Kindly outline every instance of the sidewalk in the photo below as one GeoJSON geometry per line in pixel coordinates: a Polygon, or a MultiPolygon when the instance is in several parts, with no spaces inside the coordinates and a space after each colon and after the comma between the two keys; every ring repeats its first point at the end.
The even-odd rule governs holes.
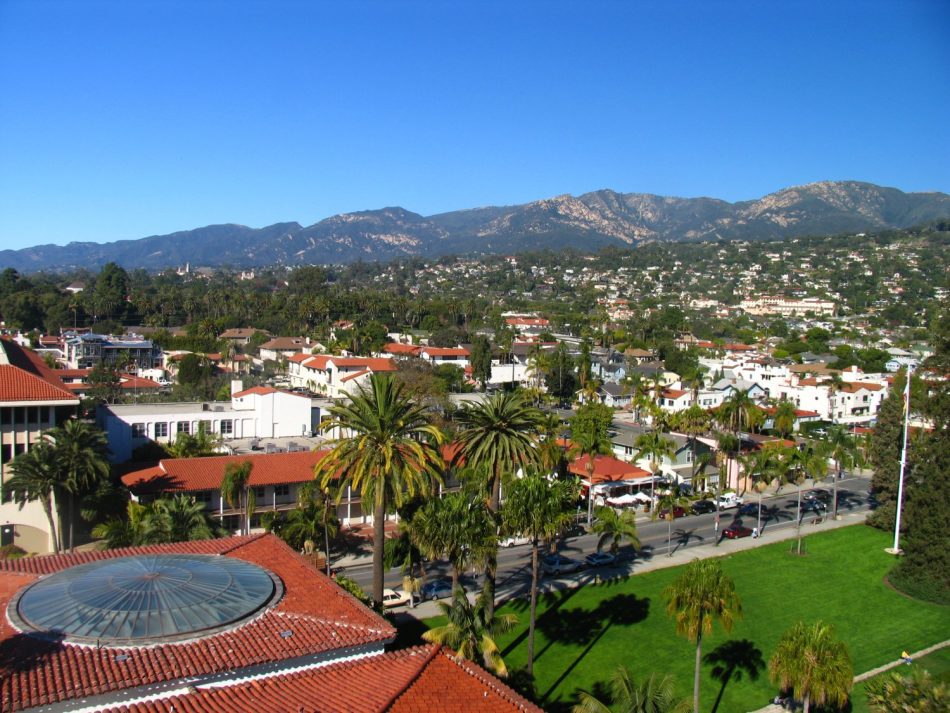
{"type": "MultiPolygon", "coordinates": [[[[796,539],[795,526],[778,527],[774,525],[766,529],[762,537],[755,539],[749,537],[736,540],[723,539],[718,547],[714,543],[675,549],[671,556],[659,553],[647,559],[638,557],[631,561],[626,561],[617,566],[582,570],[574,574],[557,577],[542,577],[539,586],[539,594],[563,590],[685,564],[696,558],[722,557],[757,547],[796,539]]],[[[528,596],[530,588],[530,576],[525,566],[497,583],[496,600],[499,606],[509,600],[528,596]]],[[[870,511],[841,514],[839,520],[824,519],[818,526],[806,521],[801,528],[804,536],[861,523],[865,520],[870,511]]],[[[414,609],[398,609],[397,613],[417,619],[423,619],[440,615],[441,611],[435,602],[427,601],[417,605],[414,609]]],[[[474,601],[477,592],[468,592],[470,601],[474,601]]]]}

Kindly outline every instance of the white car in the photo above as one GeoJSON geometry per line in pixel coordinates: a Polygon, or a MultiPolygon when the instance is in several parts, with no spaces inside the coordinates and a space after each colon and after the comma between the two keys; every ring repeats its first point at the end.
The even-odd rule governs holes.
{"type": "Polygon", "coordinates": [[[411,598],[411,595],[403,590],[384,589],[382,603],[383,608],[391,608],[408,604],[411,598]]]}
{"type": "Polygon", "coordinates": [[[527,537],[522,535],[513,535],[504,538],[499,541],[500,546],[508,548],[523,545],[530,544],[531,540],[527,537]]]}
{"type": "Polygon", "coordinates": [[[737,508],[743,503],[743,499],[735,493],[726,493],[719,496],[716,500],[721,510],[737,508]]]}

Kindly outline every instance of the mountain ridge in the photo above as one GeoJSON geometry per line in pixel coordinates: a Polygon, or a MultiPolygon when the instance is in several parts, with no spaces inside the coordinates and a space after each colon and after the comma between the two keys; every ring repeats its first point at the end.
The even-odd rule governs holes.
{"type": "Polygon", "coordinates": [[[256,228],[231,223],[107,243],[87,241],[0,251],[0,268],[12,267],[22,272],[98,267],[112,260],[126,268],[159,269],[181,265],[242,268],[286,264],[342,263],[360,260],[387,260],[404,256],[512,252],[549,248],[591,250],[611,245],[632,246],[645,242],[675,240],[751,240],[899,228],[950,217],[950,195],[938,192],[909,193],[860,181],[824,181],[781,189],[757,199],[731,203],[712,197],[686,198],[645,193],[622,193],[605,188],[575,196],[564,194],[517,205],[476,207],[425,216],[398,206],[333,215],[306,227],[292,221],[256,228]]]}

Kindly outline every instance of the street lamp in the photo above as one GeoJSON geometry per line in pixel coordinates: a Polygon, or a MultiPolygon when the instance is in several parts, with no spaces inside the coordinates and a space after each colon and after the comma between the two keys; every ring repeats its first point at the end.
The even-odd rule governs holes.
{"type": "Polygon", "coordinates": [[[901,552],[899,545],[904,482],[907,464],[910,405],[910,394],[913,365],[908,365],[906,379],[904,398],[904,414],[903,437],[899,477],[893,547],[885,551],[898,556],[901,552]]]}

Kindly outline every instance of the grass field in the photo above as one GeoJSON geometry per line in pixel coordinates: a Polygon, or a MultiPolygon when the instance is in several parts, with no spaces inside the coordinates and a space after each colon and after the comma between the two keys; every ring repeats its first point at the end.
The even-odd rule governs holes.
{"type": "MultiPolygon", "coordinates": [[[[882,675],[888,675],[895,673],[905,676],[910,675],[914,669],[920,668],[930,672],[936,680],[950,682],[950,646],[914,661],[910,666],[901,666],[882,675]]],[[[865,681],[855,686],[852,696],[852,713],[869,713],[865,691],[865,685],[870,681],[865,681]]]]}
{"type": "MultiPolygon", "coordinates": [[[[719,628],[704,640],[704,654],[715,657],[703,670],[701,707],[705,712],[738,713],[763,707],[777,691],[768,680],[766,664],[780,635],[797,620],[831,622],[849,647],[857,674],[897,658],[903,648],[913,652],[950,637],[950,608],[911,600],[888,587],[883,578],[895,560],[884,552],[888,535],[859,524],[806,538],[807,556],[789,555],[790,542],[760,547],[723,558],[724,569],[734,578],[745,615],[728,635],[719,628]],[[724,684],[712,675],[716,664],[738,672],[724,684]]],[[[683,696],[690,697],[695,646],[675,634],[673,623],[665,612],[661,591],[681,572],[678,567],[561,592],[540,600],[535,665],[536,687],[547,711],[568,709],[578,688],[590,690],[606,680],[620,663],[638,674],[672,673],[683,696]]],[[[506,605],[502,610],[516,612],[522,621],[517,628],[498,639],[510,669],[522,667],[526,656],[527,604],[519,600],[506,605]]]]}

